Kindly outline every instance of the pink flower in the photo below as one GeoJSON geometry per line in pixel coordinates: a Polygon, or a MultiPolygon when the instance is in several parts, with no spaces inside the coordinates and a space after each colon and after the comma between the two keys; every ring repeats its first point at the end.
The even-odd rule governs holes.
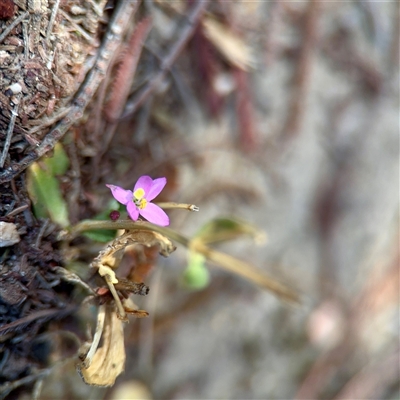
{"type": "Polygon", "coordinates": [[[169,226],[169,217],[160,207],[150,202],[162,191],[162,190],[166,184],[166,178],[164,177],[153,180],[150,176],[141,176],[138,180],[133,190],[126,190],[118,186],[106,184],[106,186],[111,189],[113,197],[119,202],[127,207],[127,211],[131,219],[135,221],[139,218],[139,214],[150,222],[162,226],[169,226]]]}

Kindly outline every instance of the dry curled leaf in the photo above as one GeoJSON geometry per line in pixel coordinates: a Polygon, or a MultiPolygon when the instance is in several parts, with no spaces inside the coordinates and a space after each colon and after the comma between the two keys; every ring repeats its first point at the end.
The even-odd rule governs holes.
{"type": "Polygon", "coordinates": [[[124,251],[128,245],[139,244],[147,247],[151,247],[157,245],[160,247],[160,255],[167,256],[173,252],[176,248],[168,238],[159,233],[147,230],[136,229],[134,230],[128,230],[107,245],[92,262],[91,267],[100,268],[100,266],[107,266],[114,269],[118,268],[120,262],[124,251]]]}
{"type": "MultiPolygon", "coordinates": [[[[130,311],[125,310],[114,285],[118,284],[118,279],[113,269],[117,269],[119,265],[126,247],[133,244],[138,244],[149,247],[158,245],[160,249],[160,254],[167,256],[176,249],[176,248],[168,238],[159,233],[140,229],[133,230],[127,230],[120,236],[107,245],[92,262],[91,267],[98,269],[98,274],[104,278],[113,297],[118,310],[118,316],[122,321],[127,321],[127,315],[130,311]]],[[[143,316],[135,311],[133,312],[138,318],[143,316]]]]}
{"type": "Polygon", "coordinates": [[[91,360],[89,358],[90,351],[78,366],[78,371],[85,382],[90,385],[103,386],[111,386],[115,383],[115,379],[124,371],[126,357],[125,353],[123,329],[123,322],[117,316],[112,306],[109,305],[100,307],[99,313],[105,312],[104,325],[102,331],[97,329],[94,341],[97,341],[97,345],[101,335],[103,339],[103,347],[97,348],[91,360]]]}
{"type": "Polygon", "coordinates": [[[160,249],[159,253],[165,257],[169,256],[177,248],[172,243],[170,239],[163,235],[157,232],[145,230],[133,230],[128,232],[130,232],[130,236],[133,243],[141,244],[145,246],[150,247],[158,245],[160,249]]]}

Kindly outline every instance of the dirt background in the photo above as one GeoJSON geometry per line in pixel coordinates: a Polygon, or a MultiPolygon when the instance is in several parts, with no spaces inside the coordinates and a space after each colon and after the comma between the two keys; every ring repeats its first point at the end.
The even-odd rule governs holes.
{"type": "MultiPolygon", "coordinates": [[[[136,23],[151,15],[151,28],[143,46],[134,79],[123,74],[120,60],[130,56],[116,40],[110,51],[116,67],[106,67],[85,107],[79,107],[77,92],[101,50],[117,6],[113,2],[61,2],[47,50],[59,43],[56,79],[40,72],[40,88],[29,71],[41,70],[28,65],[17,78],[8,78],[13,64],[3,64],[23,41],[23,27],[8,34],[15,39],[0,43],[1,71],[3,80],[0,142],[3,153],[15,99],[7,90],[14,79],[28,86],[22,93],[25,115],[20,110],[4,163],[0,192],[1,220],[15,224],[22,240],[11,247],[1,247],[1,324],[0,387],[9,398],[29,399],[33,390],[39,398],[60,399],[396,399],[400,396],[399,309],[399,40],[400,12],[398,2],[261,1],[165,2],[160,0],[141,3],[132,20],[125,24],[120,41],[128,42],[136,23]],[[170,211],[171,228],[190,237],[213,217],[234,216],[251,222],[267,232],[269,242],[259,247],[246,238],[222,245],[218,248],[259,267],[301,294],[302,303],[297,307],[286,305],[269,292],[210,264],[211,282],[203,291],[189,291],[180,284],[188,256],[182,246],[168,258],[157,258],[145,282],[150,288],[149,296],[133,300],[150,314],[149,319],[133,319],[125,326],[126,368],[111,389],[85,386],[75,369],[75,342],[59,332],[71,331],[83,341],[87,327],[94,328],[96,306],[79,306],[84,297],[71,283],[63,283],[54,269],[56,265],[70,266],[86,282],[91,274],[85,270],[102,245],[80,238],[66,247],[56,239],[59,227],[34,217],[26,187],[26,165],[51,152],[31,150],[40,143],[54,143],[60,139],[70,159],[70,167],[60,180],[72,225],[103,211],[111,198],[106,183],[132,188],[139,175],[166,176],[169,184],[159,199],[196,204],[201,212],[170,211]],[[116,93],[125,85],[131,89],[131,99],[122,101],[121,110],[134,104],[140,91],[151,86],[151,91],[129,117],[117,123],[107,116],[107,106],[118,101],[116,93]],[[60,135],[52,128],[63,119],[72,104],[82,114],[60,135]],[[206,24],[216,20],[223,29],[213,36],[206,24]],[[186,19],[199,4],[201,9],[191,26],[186,19]],[[171,65],[165,66],[172,49],[179,50],[171,65]],[[88,15],[94,4],[106,11],[88,15]],[[90,36],[86,39],[77,33],[77,26],[90,36]],[[81,15],[71,6],[78,6],[87,11],[81,15]],[[179,48],[179,40],[187,35],[187,41],[179,48]],[[164,65],[166,72],[155,81],[164,65]]],[[[25,11],[16,0],[13,15],[0,21],[0,34],[25,11]]],[[[40,23],[47,27],[56,2],[49,0],[42,11],[40,23]]],[[[44,27],[36,40],[40,44],[47,38],[44,27]]],[[[32,44],[29,59],[41,56],[32,44]]],[[[125,264],[134,256],[127,254],[125,264]]]]}

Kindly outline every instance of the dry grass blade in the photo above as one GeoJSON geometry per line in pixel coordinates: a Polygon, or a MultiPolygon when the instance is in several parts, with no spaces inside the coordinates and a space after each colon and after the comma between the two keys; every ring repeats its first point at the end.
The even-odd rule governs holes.
{"type": "Polygon", "coordinates": [[[229,255],[212,249],[206,246],[199,241],[194,240],[190,245],[190,248],[197,252],[202,254],[211,262],[230,272],[242,277],[271,292],[283,300],[292,304],[299,304],[300,300],[299,295],[292,289],[269,276],[266,272],[259,270],[252,265],[238,259],[229,255]]]}

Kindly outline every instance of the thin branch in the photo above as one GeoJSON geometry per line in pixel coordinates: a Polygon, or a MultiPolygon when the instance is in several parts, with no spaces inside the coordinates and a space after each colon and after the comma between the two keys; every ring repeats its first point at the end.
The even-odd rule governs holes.
{"type": "Polygon", "coordinates": [[[382,360],[366,367],[352,377],[344,386],[333,400],[359,399],[376,398],[383,398],[387,388],[398,384],[399,378],[399,364],[400,354],[398,350],[390,354],[389,354],[382,360]]]}
{"type": "Polygon", "coordinates": [[[297,67],[294,76],[294,83],[287,116],[283,130],[283,137],[290,138],[298,134],[301,128],[305,111],[307,92],[309,88],[313,59],[315,52],[317,40],[317,26],[319,15],[319,9],[320,7],[319,0],[309,0],[305,14],[305,20],[303,26],[303,34],[301,51],[297,67]]]}
{"type": "Polygon", "coordinates": [[[11,112],[11,117],[8,128],[6,139],[3,150],[0,160],[0,168],[2,168],[5,162],[11,142],[12,137],[16,118],[18,115],[19,101],[18,104],[15,104],[14,108],[11,112]]]}
{"type": "Polygon", "coordinates": [[[24,317],[4,325],[0,326],[0,334],[5,334],[9,332],[16,332],[21,330],[25,328],[30,324],[35,321],[40,320],[44,321],[58,319],[70,314],[76,310],[76,306],[67,306],[66,308],[62,309],[51,308],[33,312],[30,314],[24,317]]]}
{"type": "Polygon", "coordinates": [[[28,29],[28,25],[26,21],[22,22],[22,30],[24,46],[24,56],[25,60],[28,60],[29,58],[29,38],[28,29]]]}
{"type": "Polygon", "coordinates": [[[120,119],[123,120],[129,119],[139,106],[141,106],[153,92],[163,79],[168,71],[172,66],[188,41],[193,35],[199,20],[209,0],[199,0],[190,13],[187,18],[185,26],[182,29],[178,39],[171,48],[169,54],[164,59],[160,66],[160,70],[150,81],[147,85],[130,104],[128,104],[125,111],[120,119]]]}
{"type": "Polygon", "coordinates": [[[53,125],[55,123],[66,116],[71,110],[72,107],[68,107],[59,111],[51,117],[44,120],[40,121],[40,125],[30,129],[27,133],[32,134],[40,131],[46,127],[53,125]]]}
{"type": "Polygon", "coordinates": [[[16,26],[29,15],[29,12],[24,12],[9,25],[3,32],[0,36],[0,44],[16,26]]]}
{"type": "Polygon", "coordinates": [[[12,217],[19,214],[20,213],[26,210],[29,206],[28,204],[24,204],[14,209],[5,215],[7,217],[12,217]]]}
{"type": "Polygon", "coordinates": [[[51,15],[47,28],[46,36],[46,40],[47,44],[49,42],[56,16],[59,8],[60,0],[56,0],[52,10],[51,15]]]}
{"type": "Polygon", "coordinates": [[[136,71],[139,59],[146,39],[152,27],[152,21],[150,17],[144,17],[137,25],[129,41],[122,51],[121,54],[123,58],[116,70],[114,81],[110,90],[109,100],[104,111],[106,119],[110,122],[113,123],[118,120],[122,113],[127,100],[136,71]]]}
{"type": "Polygon", "coordinates": [[[40,229],[35,241],[34,246],[35,248],[39,248],[40,244],[40,243],[45,232],[49,224],[49,219],[46,219],[40,229]]]}

